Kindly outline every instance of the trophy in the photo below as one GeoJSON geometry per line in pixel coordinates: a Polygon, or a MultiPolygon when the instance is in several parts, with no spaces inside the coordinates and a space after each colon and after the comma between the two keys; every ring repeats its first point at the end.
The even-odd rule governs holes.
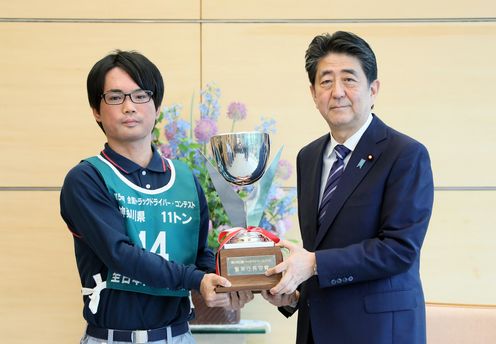
{"type": "Polygon", "coordinates": [[[241,132],[224,134],[213,136],[210,141],[213,155],[216,163],[216,168],[207,161],[207,168],[215,188],[220,198],[226,212],[234,228],[227,231],[222,232],[220,238],[222,242],[217,254],[217,272],[232,283],[232,287],[217,287],[216,292],[226,292],[244,290],[250,290],[256,292],[269,289],[276,285],[281,278],[281,274],[265,276],[265,271],[283,261],[281,247],[274,246],[279,239],[274,235],[258,227],[262,218],[270,187],[273,181],[282,148],[278,152],[268,168],[266,166],[270,151],[269,134],[258,132],[241,132]],[[230,183],[241,187],[255,183],[253,190],[245,201],[233,190],[230,183]]]}

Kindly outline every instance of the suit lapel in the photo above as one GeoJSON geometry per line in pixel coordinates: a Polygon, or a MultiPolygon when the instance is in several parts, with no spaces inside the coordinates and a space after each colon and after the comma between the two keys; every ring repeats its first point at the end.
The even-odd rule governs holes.
{"type": "Polygon", "coordinates": [[[386,125],[376,117],[374,115],[374,119],[363,135],[358,144],[353,152],[339,183],[338,188],[333,196],[327,209],[320,228],[319,228],[313,249],[315,250],[329,230],[332,224],[345,202],[368,173],[372,169],[382,153],[385,146],[385,139],[387,138],[386,125]],[[370,161],[369,155],[373,157],[370,161]]]}
{"type": "Polygon", "coordinates": [[[311,190],[307,206],[308,211],[307,213],[314,222],[311,228],[314,229],[310,234],[310,240],[307,242],[313,243],[317,233],[318,223],[319,200],[320,192],[320,184],[322,177],[322,158],[325,149],[331,137],[327,134],[320,138],[315,149],[315,153],[318,158],[313,157],[313,161],[317,161],[317,163],[313,165],[310,171],[308,178],[312,183],[310,190],[311,190]]]}
{"type": "Polygon", "coordinates": [[[305,208],[304,209],[303,213],[308,215],[312,222],[309,228],[313,229],[309,232],[301,233],[308,236],[304,242],[313,243],[317,232],[318,222],[319,197],[323,162],[322,159],[324,150],[330,139],[330,135],[327,134],[318,139],[311,153],[308,157],[308,161],[301,162],[307,166],[303,170],[308,172],[300,177],[305,180],[308,181],[309,189],[304,190],[300,190],[302,194],[301,198],[302,202],[297,206],[305,208]]]}

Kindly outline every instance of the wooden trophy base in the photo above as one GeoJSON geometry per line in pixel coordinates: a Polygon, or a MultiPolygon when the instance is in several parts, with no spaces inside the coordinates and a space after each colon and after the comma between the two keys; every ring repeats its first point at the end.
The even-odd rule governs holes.
{"type": "Polygon", "coordinates": [[[231,287],[217,287],[215,292],[228,292],[246,290],[257,292],[270,289],[278,283],[282,276],[281,273],[270,276],[264,276],[265,271],[282,262],[283,260],[281,248],[276,246],[270,247],[241,248],[225,249],[221,249],[218,253],[220,275],[228,279],[232,285],[231,287]]]}

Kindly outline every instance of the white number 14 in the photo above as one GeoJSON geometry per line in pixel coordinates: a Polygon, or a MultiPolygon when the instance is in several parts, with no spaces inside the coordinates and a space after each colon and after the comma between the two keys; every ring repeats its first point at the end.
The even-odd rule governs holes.
{"type": "MultiPolygon", "coordinates": [[[[168,261],[169,255],[166,251],[166,232],[164,231],[160,231],[152,246],[149,251],[157,254],[161,256],[168,261]]],[[[140,231],[139,234],[139,238],[141,242],[143,248],[147,249],[146,235],[146,231],[140,231]]]]}

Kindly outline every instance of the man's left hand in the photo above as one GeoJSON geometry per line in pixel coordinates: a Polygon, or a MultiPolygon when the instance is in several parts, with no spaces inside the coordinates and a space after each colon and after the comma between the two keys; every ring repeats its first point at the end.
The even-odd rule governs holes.
{"type": "Polygon", "coordinates": [[[299,291],[295,291],[294,293],[289,295],[287,294],[280,294],[272,295],[269,291],[265,290],[264,289],[261,293],[262,297],[270,303],[275,306],[278,307],[290,306],[294,308],[297,303],[299,299],[299,291]]]}
{"type": "Polygon", "coordinates": [[[245,304],[253,300],[254,296],[252,292],[247,290],[243,290],[245,291],[229,292],[230,302],[230,308],[233,309],[239,309],[243,308],[245,304]]]}

